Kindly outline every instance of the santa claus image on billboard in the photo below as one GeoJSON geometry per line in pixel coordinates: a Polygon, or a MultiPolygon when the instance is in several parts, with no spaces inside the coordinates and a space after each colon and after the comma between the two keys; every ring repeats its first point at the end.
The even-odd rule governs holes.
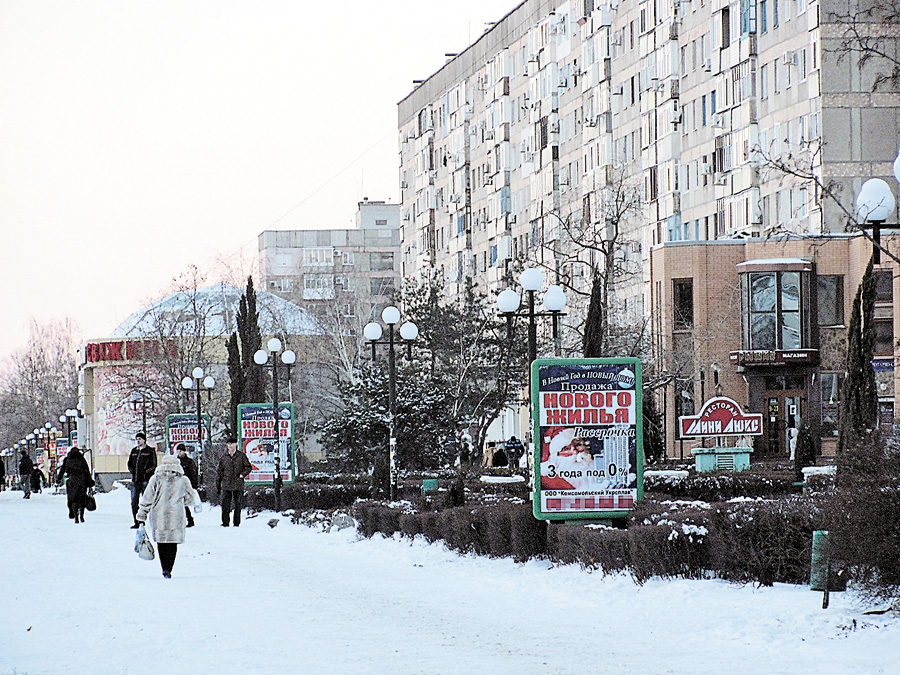
{"type": "Polygon", "coordinates": [[[593,483],[588,473],[595,468],[589,440],[577,436],[574,428],[551,427],[544,429],[542,441],[540,471],[542,489],[553,490],[576,490],[588,488],[593,483]]]}

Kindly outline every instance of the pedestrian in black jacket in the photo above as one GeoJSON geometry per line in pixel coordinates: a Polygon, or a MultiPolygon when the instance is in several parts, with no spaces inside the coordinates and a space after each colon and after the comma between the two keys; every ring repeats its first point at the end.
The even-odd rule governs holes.
{"type": "MultiPolygon", "coordinates": [[[[178,458],[185,475],[189,480],[192,487],[196,490],[198,486],[198,468],[194,461],[187,453],[186,447],[183,443],[179,443],[176,447],[178,458]]],[[[194,527],[194,521],[190,507],[186,505],[185,510],[187,521],[187,527],[194,527]]]]}
{"type": "Polygon", "coordinates": [[[233,508],[233,523],[235,527],[240,526],[245,478],[252,472],[252,467],[246,455],[237,449],[237,439],[232,437],[227,440],[227,451],[220,459],[217,472],[217,491],[222,497],[222,527],[228,527],[233,508]]]}
{"type": "Polygon", "coordinates": [[[88,465],[79,449],[76,447],[69,451],[59,471],[58,478],[60,482],[67,474],[66,490],[69,513],[69,518],[74,519],[75,523],[83,523],[88,489],[95,484],[88,465]]]}
{"type": "Polygon", "coordinates": [[[31,492],[40,494],[43,487],[46,487],[47,483],[46,478],[42,470],[38,467],[34,467],[31,474],[31,492]]]}
{"type": "Polygon", "coordinates": [[[34,466],[32,460],[28,456],[27,450],[23,449],[21,452],[21,458],[19,462],[19,477],[20,485],[25,494],[23,498],[26,499],[30,499],[31,489],[31,474],[34,470],[34,466]]]}
{"type": "Polygon", "coordinates": [[[150,447],[146,443],[146,435],[142,432],[137,432],[135,436],[137,445],[131,451],[127,464],[132,476],[131,504],[134,521],[131,530],[139,527],[136,516],[138,509],[140,497],[145,489],[157,466],[157,458],[155,449],[150,447]]]}

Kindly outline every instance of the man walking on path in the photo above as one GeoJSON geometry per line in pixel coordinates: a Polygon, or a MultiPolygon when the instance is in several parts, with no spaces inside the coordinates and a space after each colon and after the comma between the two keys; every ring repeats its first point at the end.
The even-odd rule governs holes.
{"type": "Polygon", "coordinates": [[[30,499],[31,491],[31,475],[34,469],[33,461],[28,456],[27,452],[24,448],[21,452],[21,458],[19,464],[19,478],[21,487],[24,492],[24,499],[30,499]]]}
{"type": "MultiPolygon", "coordinates": [[[[185,475],[189,480],[193,489],[196,490],[198,486],[198,469],[196,463],[187,453],[186,447],[182,442],[176,446],[178,458],[185,475]]],[[[187,527],[194,527],[194,520],[189,506],[185,506],[185,510],[187,521],[187,527]]]]}
{"type": "Polygon", "coordinates": [[[137,529],[139,525],[136,518],[140,497],[146,488],[157,467],[157,458],[155,450],[146,444],[146,435],[142,432],[137,432],[135,436],[137,445],[131,451],[127,465],[132,477],[131,505],[134,521],[132,529],[137,529]]]}
{"type": "Polygon", "coordinates": [[[217,491],[222,497],[222,527],[228,527],[231,510],[234,509],[234,527],[240,526],[245,477],[252,472],[252,467],[247,457],[244,453],[237,450],[237,441],[234,437],[230,437],[227,442],[227,451],[219,461],[217,474],[217,491]]]}

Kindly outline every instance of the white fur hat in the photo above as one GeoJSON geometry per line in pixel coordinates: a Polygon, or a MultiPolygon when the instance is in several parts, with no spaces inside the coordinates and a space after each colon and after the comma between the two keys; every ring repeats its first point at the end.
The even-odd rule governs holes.
{"type": "Polygon", "coordinates": [[[174,455],[167,454],[163,457],[162,462],[164,464],[180,464],[178,457],[174,455]]]}

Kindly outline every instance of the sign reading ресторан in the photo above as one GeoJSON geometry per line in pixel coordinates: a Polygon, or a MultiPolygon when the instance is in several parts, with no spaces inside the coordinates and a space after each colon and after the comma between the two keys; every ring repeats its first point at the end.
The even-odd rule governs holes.
{"type": "Polygon", "coordinates": [[[739,405],[733,400],[727,397],[714,397],[705,402],[698,415],[679,417],[682,438],[728,436],[745,436],[762,435],[763,414],[755,413],[744,413],[739,405]]]}

